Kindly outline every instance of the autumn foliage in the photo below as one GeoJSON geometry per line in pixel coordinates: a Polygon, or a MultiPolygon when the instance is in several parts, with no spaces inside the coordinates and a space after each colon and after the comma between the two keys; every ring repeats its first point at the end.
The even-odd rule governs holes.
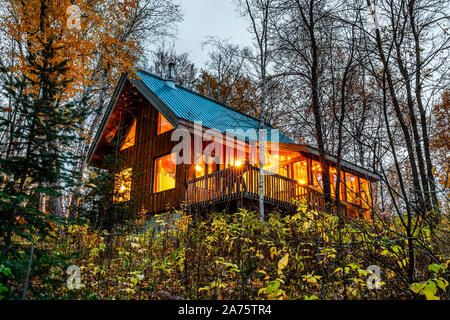
{"type": "MultiPolygon", "coordinates": [[[[411,298],[446,299],[448,291],[447,275],[450,261],[447,251],[433,260],[426,254],[427,250],[445,249],[445,242],[432,242],[426,227],[420,228],[416,235],[424,247],[419,250],[416,269],[418,281],[410,287],[407,282],[406,270],[407,260],[406,243],[402,237],[386,236],[383,223],[369,223],[356,219],[350,222],[343,228],[339,229],[337,216],[309,210],[301,205],[295,215],[289,216],[271,214],[265,222],[260,222],[256,214],[244,210],[234,214],[222,213],[213,214],[205,221],[181,214],[156,216],[147,228],[142,224],[139,233],[124,225],[112,232],[96,231],[86,225],[73,225],[56,231],[54,240],[41,241],[41,246],[51,250],[53,257],[67,257],[65,264],[52,266],[46,278],[32,277],[30,298],[42,295],[56,299],[318,299],[407,299],[411,298]],[[79,266],[81,271],[80,288],[71,290],[67,289],[65,269],[71,264],[79,266]],[[373,270],[369,266],[378,266],[380,270],[379,278],[374,278],[373,270]]],[[[6,284],[9,289],[7,296],[12,299],[20,288],[16,279],[7,279],[6,284]]],[[[391,227],[401,229],[396,220],[391,227]]]]}

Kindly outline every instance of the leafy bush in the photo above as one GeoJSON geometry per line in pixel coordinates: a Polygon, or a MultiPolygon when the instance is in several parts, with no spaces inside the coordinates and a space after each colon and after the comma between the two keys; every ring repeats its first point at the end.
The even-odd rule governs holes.
{"type": "MultiPolygon", "coordinates": [[[[243,210],[234,214],[216,213],[200,220],[179,212],[154,217],[159,227],[152,227],[142,233],[133,232],[125,225],[112,232],[96,230],[87,225],[62,227],[44,244],[56,256],[66,257],[62,265],[51,269],[51,277],[60,281],[53,284],[51,291],[40,287],[42,279],[33,277],[29,280],[35,297],[39,299],[44,294],[50,299],[314,299],[401,299],[417,297],[436,298],[448,298],[447,272],[449,256],[439,255],[437,263],[429,265],[430,257],[427,252],[417,247],[417,282],[413,284],[407,282],[407,248],[405,239],[400,236],[389,236],[384,227],[376,223],[359,220],[349,221],[340,227],[338,216],[308,210],[305,206],[301,206],[295,215],[271,214],[265,222],[260,222],[257,214],[243,210]],[[80,267],[82,288],[70,291],[66,284],[65,268],[72,264],[80,267]],[[368,266],[378,265],[380,272],[379,287],[375,289],[368,285],[375,275],[368,266]]],[[[420,243],[432,248],[432,241],[420,243]]]]}

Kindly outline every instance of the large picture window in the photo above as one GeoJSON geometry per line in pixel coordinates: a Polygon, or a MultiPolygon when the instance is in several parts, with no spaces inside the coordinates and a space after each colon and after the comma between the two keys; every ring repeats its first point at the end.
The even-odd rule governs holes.
{"type": "MultiPolygon", "coordinates": [[[[337,177],[338,179],[337,173],[337,169],[333,167],[330,167],[330,175],[331,191],[331,195],[334,199],[336,197],[336,193],[337,177]]],[[[340,170],[341,175],[340,182],[339,194],[340,192],[339,198],[342,202],[346,200],[346,192],[344,180],[344,172],[340,170]]]]}
{"type": "Polygon", "coordinates": [[[122,202],[129,201],[131,197],[132,174],[132,168],[127,168],[116,174],[115,179],[115,190],[113,198],[114,198],[114,202],[122,202]]]}
{"type": "Polygon", "coordinates": [[[154,188],[154,192],[159,192],[164,191],[175,188],[176,170],[176,152],[168,155],[160,157],[156,159],[154,165],[155,171],[154,188]]]}
{"type": "Polygon", "coordinates": [[[372,202],[370,189],[370,182],[367,180],[360,178],[360,183],[361,191],[360,189],[362,204],[361,202],[362,207],[366,209],[370,209],[372,205],[372,202]]]}
{"type": "Polygon", "coordinates": [[[350,174],[346,172],[345,175],[346,186],[347,194],[347,202],[349,202],[355,204],[359,204],[358,198],[359,191],[358,182],[358,178],[354,175],[350,174]]]}
{"type": "Polygon", "coordinates": [[[323,187],[323,182],[322,169],[320,163],[316,161],[312,161],[312,172],[313,186],[319,188],[321,191],[323,187]]]}
{"type": "Polygon", "coordinates": [[[158,135],[169,131],[173,129],[175,129],[174,128],[168,120],[160,113],[158,115],[157,134],[158,135]]]}
{"type": "Polygon", "coordinates": [[[308,184],[308,177],[307,166],[307,162],[305,159],[304,161],[296,162],[293,165],[293,173],[294,179],[298,181],[301,185],[305,185],[308,184]]]}

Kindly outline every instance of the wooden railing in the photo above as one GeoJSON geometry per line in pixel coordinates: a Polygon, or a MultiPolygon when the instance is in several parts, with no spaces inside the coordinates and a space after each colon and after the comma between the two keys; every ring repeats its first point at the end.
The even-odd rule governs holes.
{"type": "MultiPolygon", "coordinates": [[[[247,198],[256,200],[259,199],[259,187],[258,187],[260,175],[259,168],[251,165],[232,167],[188,181],[187,198],[188,205],[196,205],[200,206],[229,201],[234,199],[247,198]]],[[[320,210],[324,210],[325,206],[325,200],[322,192],[309,186],[302,185],[298,182],[292,179],[276,174],[269,172],[265,172],[264,179],[264,202],[275,205],[288,206],[293,207],[304,199],[309,208],[320,210]]],[[[333,199],[333,211],[337,212],[337,201],[333,199]]],[[[347,211],[346,205],[342,204],[342,210],[347,211]]]]}
{"type": "MultiPolygon", "coordinates": [[[[201,204],[227,201],[244,197],[254,199],[259,199],[259,190],[258,186],[260,178],[259,168],[251,165],[232,167],[188,181],[188,200],[189,204],[201,204]]],[[[269,203],[276,204],[293,205],[293,199],[297,200],[308,199],[308,187],[300,185],[297,181],[277,174],[267,172],[264,175],[264,201],[269,203]]]]}

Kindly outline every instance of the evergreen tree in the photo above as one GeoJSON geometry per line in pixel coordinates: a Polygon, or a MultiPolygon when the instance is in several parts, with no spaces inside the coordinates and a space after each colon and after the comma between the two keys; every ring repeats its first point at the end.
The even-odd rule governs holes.
{"type": "MultiPolygon", "coordinates": [[[[0,118],[0,127],[3,133],[8,135],[7,145],[2,147],[5,151],[0,160],[1,175],[0,196],[0,237],[1,249],[0,264],[11,266],[15,277],[24,277],[25,266],[33,258],[29,253],[29,244],[36,257],[46,256],[45,250],[34,248],[35,241],[52,234],[52,228],[56,222],[61,222],[60,211],[52,215],[46,208],[46,199],[57,199],[63,185],[69,184],[71,174],[68,169],[75,159],[70,148],[72,142],[77,139],[74,134],[88,111],[84,103],[66,102],[62,98],[64,93],[70,86],[71,81],[67,71],[67,59],[61,59],[60,52],[65,49],[52,37],[39,38],[39,50],[30,50],[26,57],[26,64],[29,69],[28,75],[15,73],[10,68],[2,66],[0,70],[2,77],[5,81],[2,89],[3,101],[7,101],[7,106],[2,106],[5,115],[0,118]],[[27,240],[19,245],[12,238],[27,240]]],[[[30,270],[27,270],[28,275],[24,278],[25,287],[30,270]]]]}

